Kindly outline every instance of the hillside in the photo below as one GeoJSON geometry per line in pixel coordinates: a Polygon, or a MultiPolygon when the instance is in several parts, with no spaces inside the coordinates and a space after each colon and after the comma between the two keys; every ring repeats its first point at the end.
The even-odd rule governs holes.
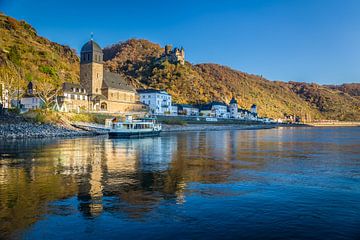
{"type": "Polygon", "coordinates": [[[351,84],[334,85],[325,85],[325,86],[334,90],[338,90],[348,94],[351,96],[358,97],[360,97],[360,83],[349,83],[351,84]]]}
{"type": "Polygon", "coordinates": [[[110,70],[124,74],[134,87],[139,87],[165,89],[173,96],[174,101],[181,103],[200,103],[215,100],[229,102],[232,96],[238,99],[241,107],[248,108],[254,103],[258,104],[260,115],[272,117],[282,117],[286,115],[293,114],[312,119],[319,119],[323,118],[345,120],[360,120],[359,100],[355,96],[354,90],[345,92],[335,87],[320,86],[316,84],[275,82],[256,75],[249,74],[215,64],[203,64],[193,65],[187,62],[185,66],[156,61],[163,51],[160,46],[145,40],[138,40],[132,39],[106,48],[104,52],[106,61],[105,66],[110,70]]]}
{"type": "MultiPolygon", "coordinates": [[[[60,86],[64,81],[79,82],[79,60],[74,50],[69,47],[52,42],[38,35],[35,29],[30,25],[24,21],[19,21],[0,13],[0,66],[1,80],[10,83],[10,90],[13,88],[17,89],[19,82],[20,88],[24,88],[29,81],[35,82],[38,86],[50,91],[53,86],[60,86]]],[[[9,92],[13,93],[14,91],[9,92]]]]}
{"type": "MultiPolygon", "coordinates": [[[[312,84],[291,82],[287,83],[270,81],[260,76],[246,73],[215,64],[203,64],[193,65],[187,61],[184,65],[170,63],[166,61],[158,61],[164,49],[159,45],[146,40],[131,39],[105,48],[104,53],[105,67],[111,71],[120,73],[134,88],[154,88],[167,90],[173,97],[174,101],[180,103],[203,103],[215,100],[229,102],[232,96],[237,98],[241,107],[248,108],[254,103],[258,105],[260,115],[277,118],[292,114],[313,119],[360,120],[360,109],[359,84],[346,84],[338,86],[323,86],[312,84]]],[[[57,88],[65,81],[79,82],[79,59],[74,50],[69,47],[52,42],[38,35],[35,29],[25,21],[19,21],[0,13],[0,74],[3,81],[8,81],[13,90],[17,89],[19,84],[22,89],[31,80],[49,96],[53,96],[57,88]]]]}

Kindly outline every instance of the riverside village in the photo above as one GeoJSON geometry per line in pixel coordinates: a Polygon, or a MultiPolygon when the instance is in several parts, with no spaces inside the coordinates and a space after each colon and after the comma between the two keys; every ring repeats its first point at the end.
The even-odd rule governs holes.
{"type": "MultiPolygon", "coordinates": [[[[46,104],[44,98],[38,93],[36,84],[30,81],[25,89],[18,89],[16,98],[10,99],[8,87],[2,82],[0,86],[1,100],[0,105],[2,113],[16,110],[21,114],[40,111],[46,108],[61,115],[66,113],[77,114],[100,114],[111,117],[123,118],[129,116],[137,118],[142,117],[152,117],[164,123],[181,125],[189,123],[196,124],[238,124],[242,123],[267,124],[282,123],[283,121],[292,122],[299,121],[294,117],[276,120],[259,116],[257,110],[258,106],[254,104],[248,109],[241,109],[236,98],[232,97],[228,103],[224,102],[214,101],[202,104],[181,104],[172,101],[172,96],[164,89],[136,89],[130,86],[121,75],[104,69],[103,50],[92,38],[82,46],[80,54],[80,80],[79,84],[68,82],[63,83],[61,91],[51,99],[52,105],[46,104]]],[[[185,52],[183,48],[174,48],[170,45],[166,45],[162,56],[159,61],[168,61],[174,64],[185,65],[185,52]]],[[[86,122],[78,119],[67,124],[77,128],[91,127],[91,120],[86,122]]],[[[24,132],[21,127],[12,131],[12,136],[19,135],[13,131],[24,132]]]]}

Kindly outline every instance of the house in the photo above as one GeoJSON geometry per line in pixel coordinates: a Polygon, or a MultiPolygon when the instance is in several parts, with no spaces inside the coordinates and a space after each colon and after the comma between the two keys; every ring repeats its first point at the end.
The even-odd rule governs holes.
{"type": "Polygon", "coordinates": [[[189,104],[176,104],[178,108],[178,114],[181,115],[194,116],[198,116],[199,114],[199,108],[189,104]]]}
{"type": "Polygon", "coordinates": [[[142,89],[137,91],[140,96],[140,102],[147,105],[149,108],[151,113],[160,115],[169,114],[172,112],[172,98],[170,94],[163,90],[149,89],[142,89]]]}
{"type": "Polygon", "coordinates": [[[251,113],[258,115],[257,114],[257,106],[258,105],[254,104],[251,106],[251,110],[250,108],[251,113]]]}
{"type": "Polygon", "coordinates": [[[20,101],[20,105],[21,111],[25,112],[29,110],[33,110],[42,108],[45,104],[43,100],[40,98],[36,96],[36,90],[34,84],[31,82],[29,82],[27,86],[27,90],[25,94],[23,96],[20,101]]]}
{"type": "Polygon", "coordinates": [[[176,105],[171,105],[170,114],[172,115],[176,115],[174,116],[178,115],[178,106],[176,105]]]}
{"type": "Polygon", "coordinates": [[[104,70],[103,63],[103,52],[101,48],[96,42],[91,39],[81,47],[80,60],[80,84],[66,83],[63,86],[63,94],[60,98],[59,105],[59,109],[63,111],[76,111],[80,109],[95,112],[120,113],[135,112],[142,112],[147,110],[146,106],[140,103],[136,91],[130,86],[126,82],[119,74],[114,73],[104,70]]]}
{"type": "Polygon", "coordinates": [[[202,105],[200,108],[200,113],[202,116],[217,117],[225,118],[229,118],[230,114],[228,112],[228,108],[226,104],[222,102],[217,102],[215,101],[208,104],[202,105]]]}
{"type": "Polygon", "coordinates": [[[78,112],[85,111],[90,108],[89,107],[89,101],[88,94],[85,88],[81,87],[82,86],[78,84],[68,83],[64,83],[62,88],[63,92],[62,96],[58,97],[59,110],[63,112],[78,112]]]}
{"type": "Polygon", "coordinates": [[[9,95],[8,91],[5,87],[5,84],[1,83],[0,84],[0,109],[7,108],[9,108],[9,95]]]}
{"type": "Polygon", "coordinates": [[[245,120],[250,120],[255,121],[259,118],[257,118],[257,114],[255,114],[248,110],[243,109],[239,109],[238,114],[239,114],[239,118],[245,120]]]}

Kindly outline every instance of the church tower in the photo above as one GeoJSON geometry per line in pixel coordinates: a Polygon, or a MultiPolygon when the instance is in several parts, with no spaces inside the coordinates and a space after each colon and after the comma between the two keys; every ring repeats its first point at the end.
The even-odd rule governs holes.
{"type": "Polygon", "coordinates": [[[102,50],[98,44],[91,39],[91,40],[84,44],[81,49],[80,62],[80,84],[86,89],[87,93],[93,95],[97,95],[102,94],[101,90],[103,82],[103,54],[102,50]]]}
{"type": "Polygon", "coordinates": [[[238,118],[238,103],[237,101],[233,96],[230,102],[229,108],[230,112],[230,117],[233,118],[238,118]]]}

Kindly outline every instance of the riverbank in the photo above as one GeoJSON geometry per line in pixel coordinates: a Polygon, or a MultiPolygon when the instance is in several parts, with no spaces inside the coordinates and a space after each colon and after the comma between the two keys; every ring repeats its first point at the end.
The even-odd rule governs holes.
{"type": "Polygon", "coordinates": [[[58,137],[65,137],[88,136],[95,135],[96,133],[92,131],[88,131],[76,128],[70,125],[66,124],[56,124],[38,123],[25,118],[17,114],[7,113],[0,115],[0,139],[5,139],[28,138],[35,138],[58,137]]]}

